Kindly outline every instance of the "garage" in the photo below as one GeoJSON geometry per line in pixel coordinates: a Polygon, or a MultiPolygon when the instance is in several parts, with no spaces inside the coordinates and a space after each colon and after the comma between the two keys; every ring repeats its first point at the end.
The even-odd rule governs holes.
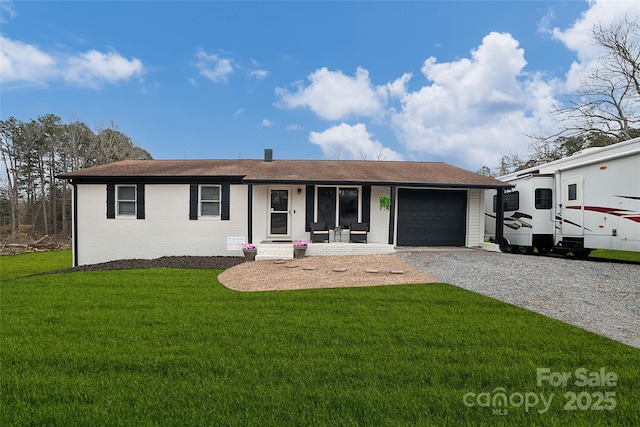
{"type": "Polygon", "coordinates": [[[398,198],[397,241],[397,246],[465,246],[466,232],[467,192],[454,190],[398,189],[398,198]]]}

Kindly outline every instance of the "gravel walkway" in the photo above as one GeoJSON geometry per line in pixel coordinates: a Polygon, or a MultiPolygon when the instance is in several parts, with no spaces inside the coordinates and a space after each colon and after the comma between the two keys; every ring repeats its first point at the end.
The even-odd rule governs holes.
{"type": "Polygon", "coordinates": [[[468,249],[439,251],[399,252],[399,256],[444,282],[524,308],[604,336],[640,349],[640,266],[636,265],[581,261],[558,258],[506,254],[468,249]]]}

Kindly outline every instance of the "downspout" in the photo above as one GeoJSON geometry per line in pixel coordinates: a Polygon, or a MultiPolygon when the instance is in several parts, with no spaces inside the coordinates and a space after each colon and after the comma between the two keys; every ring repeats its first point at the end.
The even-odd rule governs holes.
{"type": "Polygon", "coordinates": [[[246,243],[253,243],[252,236],[252,203],[253,199],[252,195],[253,191],[253,184],[248,184],[248,205],[247,209],[248,217],[247,222],[248,220],[247,226],[248,242],[246,243]]]}
{"type": "Polygon", "coordinates": [[[504,225],[504,189],[498,187],[496,197],[496,213],[495,236],[495,240],[499,246],[500,250],[504,252],[506,250],[505,245],[503,229],[504,225]]]}
{"type": "Polygon", "coordinates": [[[71,183],[73,187],[72,198],[72,232],[73,236],[72,243],[73,263],[73,267],[77,267],[79,262],[78,249],[78,217],[77,213],[78,205],[77,198],[78,200],[77,184],[71,180],[71,183]]]}

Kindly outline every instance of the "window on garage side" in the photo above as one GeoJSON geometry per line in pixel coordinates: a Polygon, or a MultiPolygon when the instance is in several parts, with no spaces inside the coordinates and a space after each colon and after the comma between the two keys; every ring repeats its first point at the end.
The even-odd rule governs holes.
{"type": "Polygon", "coordinates": [[[117,216],[136,216],[136,185],[120,185],[116,187],[117,199],[117,216]]]}
{"type": "Polygon", "coordinates": [[[204,185],[200,187],[200,212],[201,216],[212,217],[220,216],[221,194],[221,187],[216,185],[214,186],[204,186],[204,185]]]}
{"type": "MultiPolygon", "coordinates": [[[[514,191],[512,192],[506,193],[503,195],[504,211],[507,212],[511,211],[515,211],[519,209],[519,191],[514,191]]],[[[497,196],[493,195],[493,212],[496,212],[497,200],[497,196]]]]}
{"type": "Polygon", "coordinates": [[[535,191],[535,209],[551,209],[553,204],[552,195],[552,189],[548,188],[536,188],[535,191]]]}

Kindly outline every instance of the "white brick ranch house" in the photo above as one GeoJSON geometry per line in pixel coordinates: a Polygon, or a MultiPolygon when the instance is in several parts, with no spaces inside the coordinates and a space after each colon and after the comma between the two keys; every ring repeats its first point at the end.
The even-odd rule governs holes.
{"type": "Polygon", "coordinates": [[[265,150],[265,160],[128,160],[67,173],[59,176],[73,184],[73,261],[76,266],[122,259],[150,259],[165,256],[242,256],[241,246],[245,241],[258,246],[258,259],[274,241],[285,247],[295,240],[310,240],[310,225],[322,221],[330,231],[330,243],[309,243],[307,255],[387,253],[401,246],[479,246],[484,240],[484,189],[509,189],[509,184],[440,162],[359,161],[333,160],[271,160],[270,150],[265,150]],[[368,224],[367,243],[349,243],[348,231],[334,233],[336,226],[347,228],[354,223],[368,224]],[[387,196],[388,208],[381,207],[380,196],[387,196]]]}

